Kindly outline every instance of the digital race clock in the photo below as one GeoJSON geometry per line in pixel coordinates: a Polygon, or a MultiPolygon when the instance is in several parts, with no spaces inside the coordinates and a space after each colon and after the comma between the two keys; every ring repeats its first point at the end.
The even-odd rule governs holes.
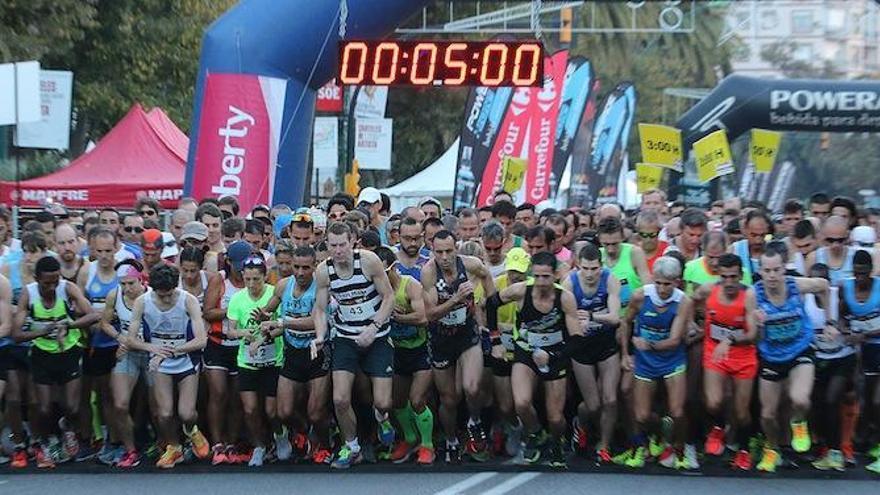
{"type": "Polygon", "coordinates": [[[348,40],[339,43],[339,80],[346,85],[471,86],[540,86],[543,82],[543,67],[544,53],[542,44],[536,40],[475,42],[459,41],[405,41],[401,40],[379,41],[348,40]]]}

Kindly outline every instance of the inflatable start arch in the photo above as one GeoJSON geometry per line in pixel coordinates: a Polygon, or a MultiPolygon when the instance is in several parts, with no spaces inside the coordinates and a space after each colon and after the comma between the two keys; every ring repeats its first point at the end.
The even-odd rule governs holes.
{"type": "Polygon", "coordinates": [[[257,204],[285,203],[293,207],[299,206],[303,199],[316,90],[332,78],[337,66],[340,16],[346,17],[346,39],[372,39],[384,37],[397,25],[426,4],[427,0],[243,0],[212,24],[204,37],[198,77],[184,194],[199,198],[235,195],[244,211],[257,204]]]}

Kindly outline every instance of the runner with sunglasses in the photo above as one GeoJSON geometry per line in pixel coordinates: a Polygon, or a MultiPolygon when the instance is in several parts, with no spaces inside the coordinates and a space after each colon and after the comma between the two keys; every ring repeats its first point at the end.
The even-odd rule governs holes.
{"type": "Polygon", "coordinates": [[[828,268],[831,284],[839,286],[845,279],[853,277],[853,256],[856,249],[849,246],[850,239],[848,222],[844,218],[837,216],[832,216],[827,219],[822,227],[823,246],[818,248],[806,257],[806,266],[810,267],[817,263],[825,264],[828,268]]]}
{"type": "Polygon", "coordinates": [[[654,261],[661,257],[669,245],[668,242],[659,239],[659,235],[662,229],[662,227],[659,215],[653,209],[639,213],[636,222],[636,228],[639,246],[641,247],[645,254],[647,265],[649,270],[653,270],[654,261]]]}

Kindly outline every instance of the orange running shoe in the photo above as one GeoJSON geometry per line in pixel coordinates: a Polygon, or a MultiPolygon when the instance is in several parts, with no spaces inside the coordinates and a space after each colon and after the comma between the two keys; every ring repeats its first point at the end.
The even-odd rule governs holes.
{"type": "Polygon", "coordinates": [[[230,461],[226,455],[226,449],[224,445],[217,443],[212,448],[212,465],[218,465],[227,463],[230,461]]]}
{"type": "Polygon", "coordinates": [[[429,447],[419,446],[417,453],[417,458],[416,460],[417,464],[424,466],[429,466],[433,464],[436,457],[434,449],[429,447]]]}
{"type": "Polygon", "coordinates": [[[723,455],[725,446],[724,443],[724,430],[720,427],[716,426],[711,429],[705,442],[704,451],[707,455],[718,456],[723,455]]]}
{"type": "Polygon", "coordinates": [[[751,457],[749,451],[745,450],[740,450],[736,453],[731,465],[733,468],[745,471],[751,470],[752,466],[752,462],[751,457]]]}
{"type": "Polygon", "coordinates": [[[26,449],[22,446],[17,446],[12,456],[11,463],[11,468],[19,469],[26,468],[28,464],[27,459],[27,454],[26,449]]]}
{"type": "Polygon", "coordinates": [[[390,455],[391,461],[396,464],[406,463],[416,452],[416,447],[413,446],[404,441],[399,441],[390,455]]]}
{"type": "Polygon", "coordinates": [[[156,466],[163,469],[171,469],[183,461],[183,453],[181,445],[168,445],[165,451],[156,463],[156,466]]]}
{"type": "Polygon", "coordinates": [[[198,426],[193,426],[191,432],[185,432],[192,443],[193,447],[193,451],[197,458],[202,459],[206,459],[211,453],[211,448],[209,443],[205,436],[199,431],[198,426]]]}

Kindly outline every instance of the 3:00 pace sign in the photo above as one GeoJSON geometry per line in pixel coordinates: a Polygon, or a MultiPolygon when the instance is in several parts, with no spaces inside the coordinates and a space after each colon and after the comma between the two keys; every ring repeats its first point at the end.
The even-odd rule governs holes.
{"type": "Polygon", "coordinates": [[[367,85],[450,86],[539,86],[543,85],[544,53],[542,44],[536,40],[478,42],[456,41],[378,41],[348,40],[339,43],[339,80],[345,85],[367,85]]]}

